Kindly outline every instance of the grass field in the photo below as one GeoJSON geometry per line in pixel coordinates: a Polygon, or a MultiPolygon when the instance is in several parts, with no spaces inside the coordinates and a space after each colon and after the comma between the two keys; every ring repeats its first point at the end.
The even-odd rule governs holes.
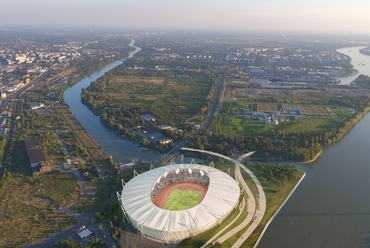
{"type": "Polygon", "coordinates": [[[214,82],[206,78],[191,78],[187,79],[181,78],[171,78],[152,76],[115,76],[105,84],[104,77],[95,83],[97,92],[94,93],[99,95],[95,101],[96,105],[103,106],[106,104],[104,97],[124,108],[137,107],[143,108],[149,110],[166,119],[177,121],[184,121],[189,118],[196,116],[202,107],[207,101],[207,97],[214,82]]]}
{"type": "Polygon", "coordinates": [[[302,114],[305,115],[329,115],[328,111],[327,110],[324,106],[318,105],[301,105],[302,114]]]}
{"type": "Polygon", "coordinates": [[[230,136],[250,136],[267,135],[274,131],[281,131],[286,133],[293,132],[302,132],[315,131],[339,127],[345,118],[346,118],[354,112],[347,107],[334,104],[322,105],[307,105],[297,104],[305,111],[306,115],[299,120],[294,120],[294,115],[278,116],[280,125],[266,125],[263,121],[255,120],[248,120],[243,117],[246,113],[242,113],[241,109],[248,109],[251,111],[262,110],[269,111],[276,110],[280,104],[274,103],[255,102],[244,100],[236,100],[232,101],[225,101],[222,106],[221,115],[214,119],[209,129],[209,131],[230,136]],[[283,122],[279,119],[284,118],[283,122]]]}
{"type": "Polygon", "coordinates": [[[74,175],[65,173],[67,174],[49,174],[36,177],[18,176],[12,176],[0,190],[0,247],[20,247],[24,244],[44,238],[60,230],[75,224],[76,221],[74,217],[61,213],[57,210],[59,206],[64,207],[69,205],[77,200],[80,196],[80,188],[74,175]]]}
{"type": "Polygon", "coordinates": [[[93,198],[86,198],[80,201],[73,205],[72,209],[80,213],[96,212],[98,211],[109,202],[109,200],[112,196],[112,192],[114,192],[115,182],[114,180],[96,180],[98,181],[91,182],[89,185],[89,190],[91,193],[95,193],[93,198]]]}
{"type": "Polygon", "coordinates": [[[281,109],[281,104],[271,103],[257,103],[257,111],[270,112],[279,112],[281,109]]]}
{"type": "Polygon", "coordinates": [[[188,209],[198,205],[200,199],[201,193],[200,191],[192,190],[172,190],[168,198],[164,207],[165,210],[178,211],[188,209]]]}

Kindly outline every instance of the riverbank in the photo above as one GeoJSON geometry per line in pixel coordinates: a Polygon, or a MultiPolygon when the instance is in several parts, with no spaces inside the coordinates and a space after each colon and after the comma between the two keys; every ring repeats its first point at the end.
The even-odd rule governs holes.
{"type": "MultiPolygon", "coordinates": [[[[67,88],[63,94],[63,101],[68,105],[69,109],[80,124],[92,137],[99,145],[104,152],[111,155],[116,163],[126,163],[135,158],[139,158],[144,161],[158,161],[162,155],[154,152],[141,149],[130,140],[125,139],[120,135],[104,125],[101,121],[99,116],[96,115],[85,105],[80,101],[82,89],[88,87],[93,82],[104,75],[105,73],[122,64],[124,61],[116,61],[86,77],[72,86],[67,88]]],[[[132,58],[136,53],[140,51],[140,48],[134,46],[134,40],[129,44],[136,49],[126,58],[132,58]]]]}
{"type": "Polygon", "coordinates": [[[370,48],[369,47],[365,47],[361,49],[360,48],[359,52],[364,55],[369,56],[370,56],[370,48]]]}
{"type": "Polygon", "coordinates": [[[306,175],[306,173],[304,172],[301,178],[297,183],[290,193],[283,202],[270,219],[269,219],[256,242],[254,246],[253,246],[254,248],[257,247],[263,237],[263,236],[271,223],[280,211],[284,206],[289,199],[298,187],[305,177],[306,175]]]}
{"type": "Polygon", "coordinates": [[[314,158],[311,159],[306,161],[302,161],[286,160],[270,159],[250,158],[250,161],[255,162],[264,162],[269,163],[273,162],[278,163],[297,163],[306,164],[311,163],[317,160],[319,156],[323,153],[322,149],[320,152],[316,154],[314,158]]]}
{"type": "MultiPolygon", "coordinates": [[[[355,124],[351,124],[351,129],[342,139],[333,141],[330,145],[326,145],[324,151],[317,160],[310,164],[301,166],[307,174],[303,183],[276,217],[263,236],[257,248],[282,247],[300,247],[304,248],[317,247],[335,247],[339,248],[354,247],[366,247],[369,240],[368,232],[370,221],[360,214],[366,212],[370,203],[370,199],[362,194],[363,190],[370,187],[368,177],[370,170],[368,163],[370,159],[369,147],[370,143],[370,134],[368,130],[370,122],[370,115],[366,113],[363,118],[357,120],[355,124]]],[[[338,51],[349,56],[355,69],[361,74],[370,75],[370,57],[362,54],[358,51],[360,47],[346,47],[338,51]],[[362,63],[366,66],[358,65],[362,63]]],[[[346,82],[350,83],[355,78],[349,78],[346,82]]]]}
{"type": "Polygon", "coordinates": [[[347,78],[352,77],[359,74],[359,71],[357,70],[352,71],[351,73],[343,75],[343,76],[340,77],[342,78],[347,78]]]}
{"type": "Polygon", "coordinates": [[[303,161],[299,163],[306,164],[311,163],[315,161],[323,152],[322,149],[313,159],[307,161],[303,161]]]}

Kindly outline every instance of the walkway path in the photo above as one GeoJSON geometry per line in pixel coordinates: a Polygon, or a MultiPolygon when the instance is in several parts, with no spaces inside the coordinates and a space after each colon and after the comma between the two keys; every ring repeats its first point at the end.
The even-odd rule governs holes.
{"type": "Polygon", "coordinates": [[[206,247],[210,244],[213,243],[216,238],[222,233],[226,230],[239,219],[241,214],[242,214],[245,207],[245,199],[243,196],[241,204],[239,206],[239,211],[240,211],[238,215],[226,226],[216,234],[201,247],[206,247]]]}
{"type": "Polygon", "coordinates": [[[251,222],[254,215],[254,213],[256,209],[256,203],[255,198],[246,183],[241,174],[239,165],[235,167],[236,171],[236,177],[237,181],[241,184],[248,196],[247,202],[247,210],[246,208],[247,213],[247,217],[237,226],[221,237],[217,239],[218,244],[219,243],[223,243],[230,238],[235,235],[243,229],[251,222]]]}
{"type": "MultiPolygon", "coordinates": [[[[266,210],[266,200],[264,192],[262,187],[260,183],[253,173],[247,168],[242,164],[239,162],[239,168],[241,168],[248,173],[256,185],[258,190],[258,194],[256,198],[257,202],[257,209],[254,215],[254,218],[251,224],[241,237],[236,241],[232,247],[232,248],[241,247],[241,246],[249,237],[258,226],[262,220],[266,210]]],[[[247,224],[250,222],[246,223],[247,224]]]]}
{"type": "MultiPolygon", "coordinates": [[[[209,154],[223,158],[232,162],[235,164],[235,178],[243,187],[248,196],[247,214],[247,218],[244,219],[243,222],[219,238],[218,238],[216,242],[222,243],[231,237],[235,235],[240,231],[246,227],[250,222],[251,224],[249,227],[234,244],[232,247],[240,247],[253,232],[257,227],[260,223],[265,213],[266,209],[266,200],[264,192],[262,187],[260,183],[253,173],[241,163],[243,159],[253,154],[255,152],[251,152],[243,155],[237,160],[231,158],[217,153],[203,150],[188,148],[181,148],[184,150],[200,152],[209,154]],[[255,184],[258,190],[258,194],[255,198],[250,190],[243,177],[240,171],[240,168],[247,172],[255,184]],[[257,202],[257,211],[256,208],[256,200],[257,202]]],[[[212,239],[208,241],[202,247],[209,244],[212,239]]],[[[214,236],[218,236],[220,232],[219,233],[214,236]]]]}

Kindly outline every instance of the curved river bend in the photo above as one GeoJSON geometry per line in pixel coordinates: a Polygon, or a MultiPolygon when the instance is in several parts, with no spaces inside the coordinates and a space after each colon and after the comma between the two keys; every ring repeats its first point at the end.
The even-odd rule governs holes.
{"type": "MultiPolygon", "coordinates": [[[[124,139],[119,135],[106,127],[100,122],[100,118],[92,113],[86,106],[81,103],[81,96],[82,88],[86,88],[93,82],[105,74],[105,73],[123,63],[123,61],[115,61],[102,69],[88,76],[66,90],[63,96],[64,100],[69,106],[69,108],[79,122],[85,129],[96,141],[103,149],[107,153],[113,156],[113,159],[117,162],[127,162],[134,158],[139,158],[145,161],[156,161],[160,159],[161,155],[150,151],[144,151],[128,140],[124,139]]],[[[142,49],[133,45],[135,41],[133,39],[129,45],[135,48],[135,50],[129,54],[127,58],[131,58],[142,49]]]]}
{"type": "Polygon", "coordinates": [[[358,70],[359,74],[358,74],[349,77],[343,78],[337,78],[341,81],[340,84],[343,85],[347,85],[357,78],[360,73],[361,74],[368,75],[370,76],[369,56],[361,54],[358,50],[365,47],[363,46],[361,47],[355,47],[343,48],[336,50],[340,53],[347,55],[351,58],[351,62],[355,68],[356,69],[358,70]]]}
{"type": "MultiPolygon", "coordinates": [[[[339,142],[326,148],[318,160],[308,165],[298,166],[306,172],[306,177],[298,188],[270,225],[257,248],[285,247],[330,248],[370,247],[370,197],[369,193],[370,187],[370,114],[368,114],[339,142]]],[[[337,50],[351,57],[353,66],[362,74],[370,75],[370,56],[363,55],[358,52],[359,48],[350,47],[337,50]],[[358,66],[361,62],[366,65],[358,66]]],[[[347,79],[347,83],[353,81],[358,75],[347,79]]]]}
{"type": "MultiPolygon", "coordinates": [[[[277,247],[326,247],[344,248],[353,247],[370,247],[370,197],[367,192],[370,188],[370,115],[368,114],[339,142],[329,147],[325,148],[323,153],[316,162],[306,165],[299,165],[307,174],[304,180],[276,217],[267,230],[258,247],[266,248],[277,247]]],[[[94,115],[86,106],[81,103],[81,89],[87,87],[106,72],[121,64],[123,61],[116,61],[99,71],[90,75],[68,89],[64,94],[64,100],[69,106],[71,111],[82,125],[102,147],[105,152],[112,155],[116,162],[126,162],[133,158],[140,158],[144,160],[158,160],[162,155],[149,151],[143,151],[134,144],[118,135],[101,124],[99,117],[94,115]]],[[[351,56],[353,65],[362,74],[370,75],[370,56],[366,56],[359,53],[357,48],[342,48],[337,51],[351,56]],[[357,66],[361,63],[366,65],[357,66]]],[[[134,41],[129,45],[136,49],[127,58],[133,57],[141,49],[134,46],[134,41]]],[[[343,84],[347,84],[355,79],[358,75],[341,80],[343,84]]]]}

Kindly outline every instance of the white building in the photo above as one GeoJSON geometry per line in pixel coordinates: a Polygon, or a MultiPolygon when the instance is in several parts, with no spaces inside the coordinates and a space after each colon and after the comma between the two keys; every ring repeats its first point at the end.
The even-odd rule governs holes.
{"type": "Polygon", "coordinates": [[[137,176],[124,185],[121,195],[118,196],[124,214],[127,219],[143,236],[163,242],[170,243],[176,243],[188,237],[194,236],[211,228],[217,225],[236,208],[240,197],[240,188],[236,181],[228,175],[223,172],[212,167],[196,164],[175,164],[150,170],[137,176]],[[166,210],[159,207],[154,204],[152,198],[154,193],[174,181],[179,182],[190,180],[201,183],[205,181],[208,183],[208,188],[202,201],[194,207],[185,210],[175,211],[166,210]]]}

